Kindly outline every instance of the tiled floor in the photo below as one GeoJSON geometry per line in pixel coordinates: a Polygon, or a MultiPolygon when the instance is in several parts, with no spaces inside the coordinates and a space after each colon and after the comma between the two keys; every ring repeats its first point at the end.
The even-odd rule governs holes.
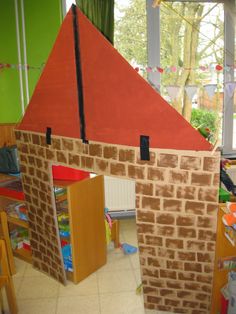
{"type": "MultiPolygon", "coordinates": [[[[140,314],[155,313],[152,311],[144,311],[142,296],[136,294],[136,288],[141,283],[139,266],[138,253],[131,255],[126,255],[119,249],[109,249],[107,264],[96,272],[77,285],[70,282],[65,287],[54,280],[32,268],[32,266],[16,258],[16,262],[17,274],[13,276],[16,292],[19,310],[19,314],[101,314],[140,314]]],[[[121,221],[120,242],[125,242],[137,246],[136,229],[134,220],[130,219],[121,221]]]]}

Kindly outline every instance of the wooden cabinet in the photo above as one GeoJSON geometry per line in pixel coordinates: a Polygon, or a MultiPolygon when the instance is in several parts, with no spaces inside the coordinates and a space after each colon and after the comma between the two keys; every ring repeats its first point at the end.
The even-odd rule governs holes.
{"type": "MultiPolygon", "coordinates": [[[[31,251],[29,248],[29,237],[27,240],[28,228],[29,230],[28,222],[17,217],[11,216],[7,211],[9,207],[14,208],[14,206],[19,206],[19,204],[25,205],[23,199],[22,195],[24,194],[19,193],[15,190],[11,190],[11,186],[16,182],[18,183],[16,178],[10,176],[2,175],[0,177],[0,211],[4,212],[6,213],[7,225],[3,224],[3,221],[1,222],[2,226],[1,226],[4,231],[5,237],[7,232],[9,234],[14,232],[14,230],[19,230],[26,235],[24,240],[22,237],[21,246],[20,244],[16,247],[12,248],[13,254],[27,262],[32,263],[31,251]],[[28,243],[26,245],[26,239],[28,243]],[[25,248],[27,245],[27,249],[25,248]]],[[[7,241],[9,242],[9,237],[7,241]]]]}
{"type": "Polygon", "coordinates": [[[236,257],[236,247],[231,244],[224,234],[225,230],[224,224],[222,222],[222,216],[225,214],[224,209],[226,204],[219,204],[218,217],[217,228],[216,251],[215,258],[214,277],[213,282],[212,303],[211,314],[215,314],[219,312],[221,307],[220,303],[221,299],[221,289],[228,281],[228,271],[232,270],[236,271],[236,269],[219,269],[219,263],[223,258],[232,257],[236,257]]]}
{"type": "Polygon", "coordinates": [[[10,239],[9,234],[8,224],[7,220],[7,216],[5,212],[4,211],[0,211],[0,235],[3,240],[4,240],[6,248],[7,255],[10,271],[11,275],[14,275],[16,272],[16,270],[13,255],[10,239]]]}
{"type": "MultiPolygon", "coordinates": [[[[95,271],[106,263],[106,242],[104,216],[104,180],[103,176],[98,176],[94,178],[75,182],[71,181],[54,180],[54,188],[61,188],[65,189],[65,193],[59,194],[55,193],[55,204],[58,215],[64,213],[68,218],[70,234],[61,236],[61,243],[69,242],[71,250],[71,258],[73,271],[66,271],[67,277],[75,283],[79,282],[95,271]]],[[[1,188],[4,181],[11,182],[15,179],[7,176],[0,176],[0,211],[7,214],[5,215],[7,222],[4,226],[4,233],[13,233],[15,228],[19,227],[27,232],[29,228],[27,221],[12,216],[8,214],[8,209],[20,203],[24,204],[24,200],[8,188],[1,188]]],[[[14,255],[28,262],[32,262],[31,251],[26,249],[17,247],[12,249],[14,255]]],[[[8,244],[10,242],[8,237],[8,244]]]]}
{"type": "Polygon", "coordinates": [[[76,182],[58,180],[54,180],[54,188],[65,188],[65,193],[55,195],[55,200],[58,216],[62,211],[63,206],[64,208],[65,214],[68,214],[69,222],[70,235],[66,237],[61,237],[61,241],[68,241],[71,246],[72,272],[67,271],[67,278],[72,280],[75,284],[82,280],[102,266],[106,263],[106,243],[104,217],[104,180],[103,176],[97,176],[97,177],[76,182]],[[60,209],[60,202],[65,202],[66,201],[67,205],[64,204],[60,209]]]}

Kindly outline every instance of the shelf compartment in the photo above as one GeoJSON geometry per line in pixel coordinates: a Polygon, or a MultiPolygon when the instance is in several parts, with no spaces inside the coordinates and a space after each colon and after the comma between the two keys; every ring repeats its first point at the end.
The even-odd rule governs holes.
{"type": "MultiPolygon", "coordinates": [[[[63,180],[53,180],[54,187],[65,188],[67,193],[66,195],[67,203],[63,208],[58,208],[61,204],[56,200],[55,205],[57,212],[57,216],[64,213],[69,216],[69,221],[70,238],[60,236],[61,241],[64,240],[71,245],[71,259],[73,271],[68,271],[66,266],[65,271],[67,279],[77,283],[81,281],[106,263],[106,244],[104,218],[104,180],[102,176],[98,176],[94,178],[75,182],[63,180]]],[[[68,255],[69,254],[64,254],[63,262],[68,255]]],[[[59,229],[60,222],[58,222],[58,227],[59,229]]],[[[55,192],[54,195],[56,199],[55,192]]]]}
{"type": "Polygon", "coordinates": [[[55,195],[56,204],[57,203],[59,203],[64,201],[67,200],[67,195],[65,194],[63,195],[55,195]]]}
{"type": "Polygon", "coordinates": [[[24,195],[21,180],[20,178],[10,177],[0,182],[0,195],[14,199],[19,200],[24,200],[24,195]]]}
{"type": "Polygon", "coordinates": [[[27,221],[21,220],[17,218],[9,216],[7,216],[7,218],[8,222],[13,224],[16,225],[20,226],[27,229],[29,228],[29,225],[27,221]]]}
{"type": "Polygon", "coordinates": [[[19,249],[15,249],[13,250],[13,254],[14,256],[19,258],[29,263],[32,263],[32,255],[31,251],[29,251],[23,248],[19,249]]]}
{"type": "Polygon", "coordinates": [[[73,280],[74,276],[74,273],[72,272],[70,272],[66,270],[66,272],[65,270],[67,280],[72,281],[73,282],[74,278],[73,280]]]}

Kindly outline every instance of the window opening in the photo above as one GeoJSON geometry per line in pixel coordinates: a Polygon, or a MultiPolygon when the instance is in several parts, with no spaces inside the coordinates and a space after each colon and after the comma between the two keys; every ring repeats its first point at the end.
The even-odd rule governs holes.
{"type": "Polygon", "coordinates": [[[222,126],[223,94],[223,69],[224,47],[224,9],[223,4],[219,3],[193,2],[164,2],[160,7],[160,30],[161,36],[160,61],[162,70],[160,91],[163,97],[188,121],[204,135],[210,133],[208,139],[214,144],[217,140],[222,138],[222,126]]]}

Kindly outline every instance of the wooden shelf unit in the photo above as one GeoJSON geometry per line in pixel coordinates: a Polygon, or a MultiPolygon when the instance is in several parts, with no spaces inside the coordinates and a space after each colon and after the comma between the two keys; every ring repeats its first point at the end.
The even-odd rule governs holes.
{"type": "Polygon", "coordinates": [[[15,225],[28,229],[29,227],[28,222],[20,219],[18,219],[14,217],[8,216],[7,218],[8,222],[14,225],[15,225]]]}
{"type": "Polygon", "coordinates": [[[61,187],[65,188],[67,197],[70,233],[70,240],[72,255],[73,272],[66,272],[67,278],[75,283],[79,282],[95,271],[106,263],[106,242],[104,216],[104,180],[103,176],[97,176],[97,177],[74,182],[72,181],[54,180],[54,187],[61,187]]]}
{"type": "MultiPolygon", "coordinates": [[[[14,197],[8,195],[12,193],[8,193],[5,196],[3,190],[0,190],[0,211],[2,211],[6,212],[6,208],[9,204],[18,203],[20,202],[23,203],[22,197],[17,198],[13,192],[14,196],[14,197]]],[[[27,262],[32,263],[32,256],[31,251],[22,248],[20,249],[12,249],[13,255],[27,262]]],[[[21,219],[17,218],[7,215],[8,230],[9,229],[10,230],[12,226],[16,226],[24,228],[28,230],[29,228],[28,222],[21,219]]],[[[0,178],[0,182],[5,180],[9,182],[15,179],[14,177],[5,175],[1,175],[0,178]]]]}
{"type": "Polygon", "coordinates": [[[218,265],[219,259],[229,257],[236,256],[236,247],[232,245],[225,235],[225,229],[224,225],[222,221],[222,217],[225,213],[224,209],[226,205],[222,203],[223,204],[219,204],[217,230],[216,249],[215,256],[214,277],[213,282],[212,301],[211,314],[215,314],[219,312],[220,314],[221,303],[220,305],[221,299],[221,288],[227,284],[228,280],[228,273],[232,270],[236,271],[236,269],[219,269],[218,265]]]}
{"type": "Polygon", "coordinates": [[[32,255],[31,251],[29,251],[23,248],[19,249],[14,249],[13,252],[14,256],[15,256],[29,263],[32,263],[32,255]]]}

